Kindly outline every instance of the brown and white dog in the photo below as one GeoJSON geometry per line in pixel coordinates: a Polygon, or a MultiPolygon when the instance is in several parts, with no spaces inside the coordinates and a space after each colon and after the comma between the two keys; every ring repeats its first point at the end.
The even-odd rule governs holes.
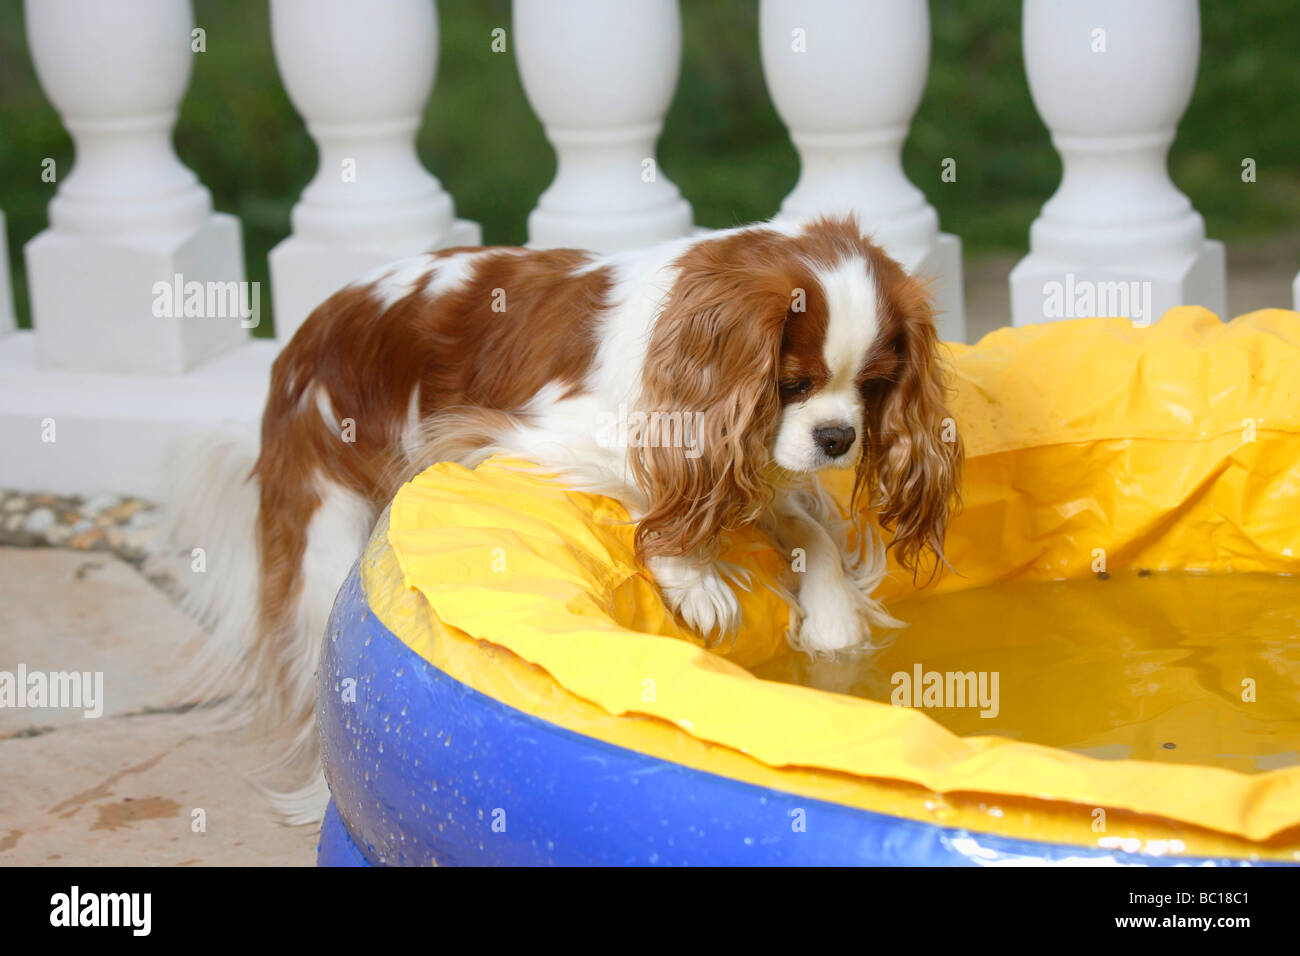
{"type": "Polygon", "coordinates": [[[294,823],[317,819],[324,804],[313,725],[314,673],[330,607],[380,511],[414,472],[441,459],[472,466],[501,451],[531,461],[572,485],[616,497],[634,518],[636,551],[676,613],[702,637],[735,630],[740,615],[729,570],[717,560],[727,530],[757,524],[784,550],[802,548],[807,561],[792,605],[791,641],[812,652],[828,652],[863,644],[873,628],[895,624],[872,595],[885,573],[884,546],[873,534],[863,551],[848,555],[839,512],[812,475],[827,466],[856,468],[855,497],[865,491],[902,565],[915,569],[927,549],[938,559],[959,476],[962,446],[949,432],[931,303],[924,287],[864,236],[853,219],[822,219],[802,225],[770,223],[673,241],[644,251],[604,257],[573,250],[454,248],[402,261],[340,291],[314,311],[275,363],[256,464],[238,447],[211,448],[178,477],[191,504],[177,512],[173,535],[182,545],[209,540],[211,586],[188,596],[189,609],[214,630],[215,653],[245,690],[242,707],[283,740],[287,766],[307,786],[282,796],[280,807],[294,823]],[[629,412],[690,425],[687,441],[612,440],[602,422],[629,412]]]}

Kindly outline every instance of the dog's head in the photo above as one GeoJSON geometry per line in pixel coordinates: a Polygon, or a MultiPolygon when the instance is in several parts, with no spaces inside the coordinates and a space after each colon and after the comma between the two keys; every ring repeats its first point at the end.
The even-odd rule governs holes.
{"type": "Polygon", "coordinates": [[[756,227],[697,242],[676,261],[677,274],[652,338],[644,372],[642,404],[647,409],[695,416],[700,424],[696,457],[683,456],[681,447],[636,448],[631,461],[650,506],[636,533],[640,557],[716,550],[719,532],[752,523],[769,503],[779,473],[807,473],[827,467],[855,467],[854,497],[867,492],[901,562],[914,570],[924,550],[940,554],[951,504],[957,491],[963,449],[947,411],[931,302],[925,286],[863,236],[855,220],[822,218],[800,228],[756,227]]]}

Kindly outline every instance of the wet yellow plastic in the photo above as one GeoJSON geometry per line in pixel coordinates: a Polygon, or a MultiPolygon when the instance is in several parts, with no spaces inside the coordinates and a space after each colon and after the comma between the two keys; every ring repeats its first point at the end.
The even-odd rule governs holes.
{"type": "Polygon", "coordinates": [[[1011,581],[893,604],[891,611],[909,626],[878,638],[875,652],[817,660],[790,650],[753,669],[760,676],[907,706],[923,706],[928,715],[959,736],[994,734],[1108,759],[1132,759],[1222,767],[1250,773],[1300,765],[1300,587],[1291,575],[1240,573],[1208,575],[1177,572],[1143,574],[1129,570],[1062,582],[1011,581]]]}
{"type": "MultiPolygon", "coordinates": [[[[403,488],[392,505],[390,525],[368,551],[365,569],[370,604],[389,627],[435,666],[516,708],[601,739],[740,779],[901,816],[1021,837],[1199,855],[1300,859],[1300,767],[1250,773],[1200,765],[1095,759],[1051,747],[994,736],[957,737],[922,711],[760,679],[748,670],[782,654],[787,610],[762,582],[774,580],[783,560],[760,535],[736,534],[725,557],[754,571],[757,586],[742,598],[746,624],[734,647],[711,653],[677,624],[632,558],[632,529],[623,510],[607,498],[568,491],[495,459],[472,471],[439,464],[403,488]]],[[[1174,309],[1152,328],[1135,329],[1126,320],[1092,319],[995,332],[974,347],[952,346],[955,416],[967,445],[966,509],[951,528],[946,551],[956,573],[917,593],[908,574],[895,573],[881,592],[901,610],[935,595],[997,582],[1087,577],[1101,556],[1111,573],[1148,569],[1295,572],[1300,462],[1300,314],[1276,310],[1254,313],[1224,325],[1202,309],[1174,309]]],[[[843,495],[848,476],[831,474],[827,486],[843,495]]],[[[1300,736],[1300,724],[1277,723],[1300,736]]]]}

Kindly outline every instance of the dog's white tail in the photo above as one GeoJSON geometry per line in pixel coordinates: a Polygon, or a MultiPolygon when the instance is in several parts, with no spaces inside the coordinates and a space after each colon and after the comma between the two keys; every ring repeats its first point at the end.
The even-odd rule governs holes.
{"type": "MultiPolygon", "coordinates": [[[[164,572],[178,584],[180,607],[209,633],[200,646],[184,648],[185,658],[177,669],[177,683],[171,695],[176,703],[210,704],[248,692],[248,686],[240,686],[240,662],[255,631],[259,579],[256,537],[259,491],[251,474],[259,449],[256,437],[249,433],[225,432],[192,435],[173,446],[169,454],[163,549],[146,563],[146,573],[164,572]]],[[[241,723],[246,712],[236,708],[221,708],[211,716],[222,723],[241,723]]]]}
{"type": "Polygon", "coordinates": [[[271,751],[267,764],[251,769],[255,783],[287,823],[302,824],[320,821],[328,794],[321,774],[314,728],[315,674],[326,623],[336,593],[362,549],[374,519],[371,507],[359,496],[317,475],[310,490],[320,500],[306,528],[306,553],[295,554],[291,606],[283,621],[268,623],[260,619],[259,590],[266,571],[257,544],[261,489],[253,473],[259,445],[251,435],[208,433],[180,442],[170,454],[164,549],[145,566],[148,573],[165,572],[179,584],[181,608],[208,632],[201,646],[185,648],[172,695],[174,702],[203,705],[202,721],[207,730],[250,729],[271,751]]]}

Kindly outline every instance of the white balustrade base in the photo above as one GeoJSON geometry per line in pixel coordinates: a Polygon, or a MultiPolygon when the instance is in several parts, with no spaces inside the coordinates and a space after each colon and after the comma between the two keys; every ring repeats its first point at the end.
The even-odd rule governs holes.
{"type": "Polygon", "coordinates": [[[588,212],[568,215],[547,210],[544,195],[539,206],[528,215],[528,247],[539,249],[562,248],[578,248],[606,254],[645,248],[675,237],[693,234],[694,229],[692,208],[686,200],[679,198],[665,205],[640,212],[621,212],[609,214],[604,220],[588,212]]]}
{"type": "Polygon", "coordinates": [[[0,487],[31,491],[91,495],[102,491],[136,495],[158,501],[164,492],[164,464],[169,446],[177,440],[203,430],[236,427],[257,433],[268,387],[270,367],[278,348],[269,340],[253,340],[183,375],[110,374],[49,370],[39,367],[34,332],[20,331],[0,339],[0,479],[0,487]]]}
{"type": "Polygon", "coordinates": [[[1200,254],[1179,262],[1134,264],[1130,266],[1100,266],[1063,262],[1032,253],[1021,260],[1010,273],[1012,324],[1018,326],[1110,314],[1104,307],[1112,298],[1115,283],[1129,283],[1130,311],[1149,311],[1146,315],[1129,317],[1147,324],[1156,321],[1170,308],[1185,305],[1200,305],[1227,321],[1225,246],[1219,240],[1204,240],[1200,254]],[[1096,305],[1087,316],[1076,313],[1080,296],[1091,294],[1096,305]],[[1055,306],[1048,292],[1059,291],[1066,315],[1048,314],[1049,305],[1055,306]],[[1133,294],[1142,295],[1142,305],[1132,304],[1133,294]],[[1049,283],[1059,283],[1060,287],[1049,287],[1049,283]]]}
{"type": "Polygon", "coordinates": [[[291,235],[272,249],[269,256],[277,341],[286,343],[316,307],[336,291],[374,269],[421,252],[458,246],[475,246],[483,244],[479,223],[457,218],[437,242],[423,247],[391,246],[343,247],[321,243],[291,235]]]}
{"type": "Polygon", "coordinates": [[[113,239],[46,230],[25,245],[31,307],[38,333],[41,366],[97,373],[179,374],[246,342],[249,334],[238,316],[184,317],[184,302],[172,302],[172,315],[158,318],[154,309],[156,282],[173,285],[178,274],[187,282],[244,282],[240,224],[234,216],[214,212],[196,229],[185,235],[164,235],[113,239]]]}
{"type": "Polygon", "coordinates": [[[6,223],[3,212],[0,212],[0,337],[16,329],[16,324],[12,296],[12,289],[10,281],[6,223]]]}
{"type": "Polygon", "coordinates": [[[1300,273],[1297,273],[1296,279],[1294,280],[1293,287],[1293,309],[1296,311],[1300,311],[1300,273]]]}
{"type": "Polygon", "coordinates": [[[903,264],[912,274],[932,279],[938,337],[943,341],[966,343],[966,330],[961,240],[953,234],[940,233],[934,245],[914,264],[904,260],[903,264]]]}

